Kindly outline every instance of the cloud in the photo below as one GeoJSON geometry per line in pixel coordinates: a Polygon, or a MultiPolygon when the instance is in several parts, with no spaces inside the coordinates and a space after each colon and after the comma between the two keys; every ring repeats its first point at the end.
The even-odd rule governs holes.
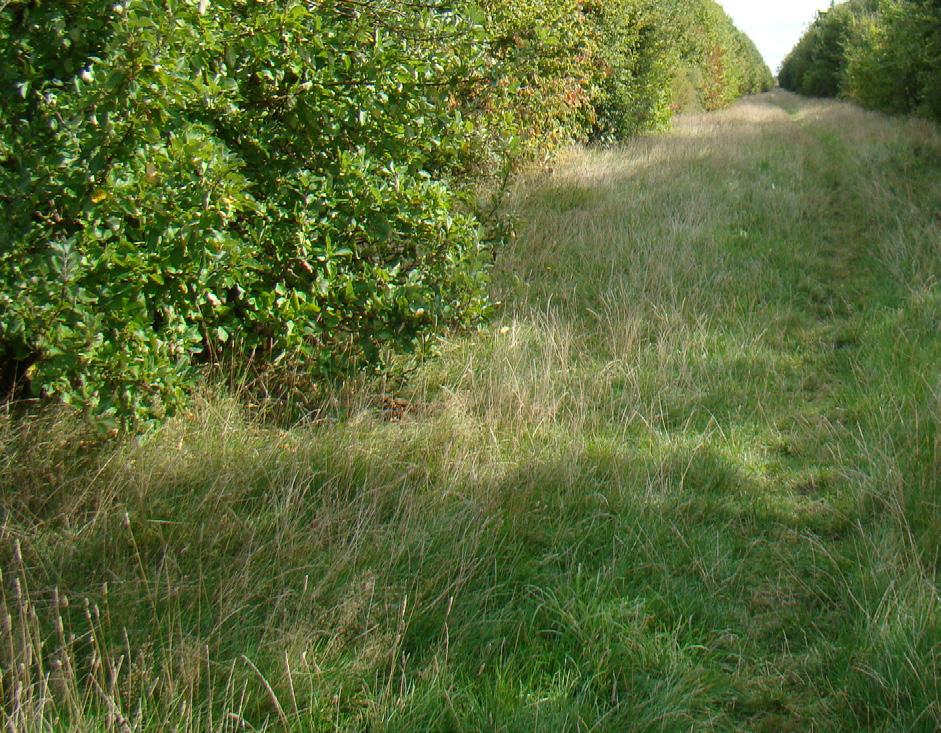
{"type": "Polygon", "coordinates": [[[749,0],[719,0],[738,27],[744,31],[754,40],[769,66],[776,71],[787,54],[793,47],[819,11],[831,6],[830,0],[749,0]]]}

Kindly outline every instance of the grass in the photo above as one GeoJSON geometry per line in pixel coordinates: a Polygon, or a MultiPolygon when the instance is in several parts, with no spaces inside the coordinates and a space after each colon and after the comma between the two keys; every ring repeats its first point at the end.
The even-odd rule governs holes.
{"type": "Polygon", "coordinates": [[[66,414],[4,419],[0,428],[0,560],[5,617],[0,633],[0,701],[7,730],[142,731],[937,731],[941,725],[941,485],[941,132],[927,123],[883,117],[841,103],[804,100],[779,92],[743,101],[725,112],[680,118],[673,131],[605,150],[573,149],[550,172],[519,180],[512,198],[520,234],[499,260],[494,285],[503,312],[488,331],[442,343],[438,357],[418,365],[389,410],[382,383],[351,384],[320,419],[282,430],[233,397],[209,395],[151,436],[99,446],[66,414]]]}

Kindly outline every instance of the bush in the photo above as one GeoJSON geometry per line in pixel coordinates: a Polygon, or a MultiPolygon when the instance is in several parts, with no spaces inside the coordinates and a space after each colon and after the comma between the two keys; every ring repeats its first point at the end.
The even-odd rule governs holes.
{"type": "Polygon", "coordinates": [[[879,13],[868,19],[847,49],[847,70],[845,89],[847,96],[870,108],[897,113],[915,112],[941,120],[941,101],[938,94],[941,89],[941,8],[926,2],[882,2],[879,13]]]}
{"type": "Polygon", "coordinates": [[[773,77],[753,42],[736,28],[721,6],[711,0],[679,0],[671,7],[667,22],[675,41],[680,62],[676,68],[687,76],[687,83],[680,82],[677,87],[682,90],[690,84],[697,90],[699,105],[708,110],[721,108],[741,96],[769,90],[773,87],[773,77]]]}
{"type": "Polygon", "coordinates": [[[670,117],[671,89],[670,81],[675,60],[675,49],[671,47],[663,12],[652,3],[627,0],[613,0],[597,7],[590,17],[596,29],[600,60],[596,65],[601,68],[592,95],[594,113],[591,137],[597,140],[623,139],[640,131],[661,127],[670,117]]]}
{"type": "Polygon", "coordinates": [[[800,93],[821,96],[843,96],[869,108],[896,113],[917,113],[941,121],[941,7],[930,0],[851,0],[820,15],[783,64],[780,76],[782,86],[800,93]]]}
{"type": "Polygon", "coordinates": [[[488,251],[474,204],[476,187],[485,177],[503,181],[519,161],[545,155],[573,140],[614,139],[663,124],[669,117],[677,68],[683,65],[704,80],[703,96],[712,108],[763,85],[768,72],[752,47],[712,0],[484,0],[480,3],[370,1],[135,0],[47,3],[11,0],[0,15],[0,333],[0,362],[4,374],[26,382],[34,392],[81,406],[108,421],[158,419],[183,401],[202,364],[221,357],[304,370],[312,383],[382,362],[383,353],[413,348],[435,333],[475,324],[485,313],[488,251]],[[699,13],[679,37],[672,30],[692,6],[699,13]]]}
{"type": "Polygon", "coordinates": [[[867,3],[855,2],[835,7],[820,13],[812,26],[783,64],[780,76],[782,86],[805,95],[823,97],[837,96],[841,91],[846,70],[846,47],[859,20],[867,11],[867,3]]]}
{"type": "Polygon", "coordinates": [[[3,97],[3,233],[9,238],[0,260],[0,308],[5,358],[31,364],[28,373],[34,388],[105,415],[158,416],[181,399],[193,376],[193,363],[228,349],[264,355],[262,361],[298,360],[315,376],[337,373],[356,361],[374,362],[384,344],[407,347],[429,329],[471,323],[483,311],[483,253],[477,223],[444,180],[471,144],[470,124],[447,102],[477,60],[462,46],[429,41],[437,36],[474,34],[477,28],[454,14],[375,5],[366,12],[340,0],[309,9],[304,3],[176,2],[133,0],[126,5],[20,3],[3,17],[5,88],[19,85],[3,97]],[[413,43],[394,26],[392,19],[422,35],[413,43]]]}

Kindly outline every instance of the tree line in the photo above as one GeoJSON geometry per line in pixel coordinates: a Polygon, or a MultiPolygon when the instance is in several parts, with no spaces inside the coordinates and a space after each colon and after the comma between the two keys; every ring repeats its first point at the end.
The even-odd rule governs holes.
{"type": "Polygon", "coordinates": [[[941,121],[941,5],[934,0],[849,0],[821,13],[783,63],[778,79],[782,87],[805,95],[848,98],[868,108],[894,113],[914,113],[941,121]]]}
{"type": "Polygon", "coordinates": [[[692,108],[715,109],[773,83],[754,45],[712,0],[182,0],[89,0],[80,3],[9,0],[0,6],[0,358],[4,386],[72,403],[108,422],[160,420],[184,400],[206,364],[226,357],[261,370],[302,372],[312,385],[356,369],[381,367],[388,353],[420,347],[437,333],[472,326],[488,314],[487,271],[502,233],[492,205],[515,169],[576,141],[613,141],[664,125],[675,112],[692,108]]]}

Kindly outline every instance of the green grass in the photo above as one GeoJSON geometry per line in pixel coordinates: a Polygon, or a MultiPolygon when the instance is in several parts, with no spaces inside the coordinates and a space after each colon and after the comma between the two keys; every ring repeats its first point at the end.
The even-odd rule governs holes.
{"type": "Polygon", "coordinates": [[[941,614],[938,579],[941,544],[941,133],[927,123],[886,118],[850,106],[774,93],[742,102],[726,112],[681,118],[673,131],[607,150],[572,149],[552,171],[519,180],[512,198],[519,236],[498,262],[494,288],[503,310],[489,331],[441,343],[439,356],[415,367],[390,412],[382,383],[349,385],[317,420],[281,430],[238,399],[209,395],[155,434],[100,446],[83,444],[84,428],[67,415],[7,418],[0,429],[0,555],[7,620],[0,632],[1,701],[9,730],[552,731],[937,731],[941,725],[941,614]]]}

